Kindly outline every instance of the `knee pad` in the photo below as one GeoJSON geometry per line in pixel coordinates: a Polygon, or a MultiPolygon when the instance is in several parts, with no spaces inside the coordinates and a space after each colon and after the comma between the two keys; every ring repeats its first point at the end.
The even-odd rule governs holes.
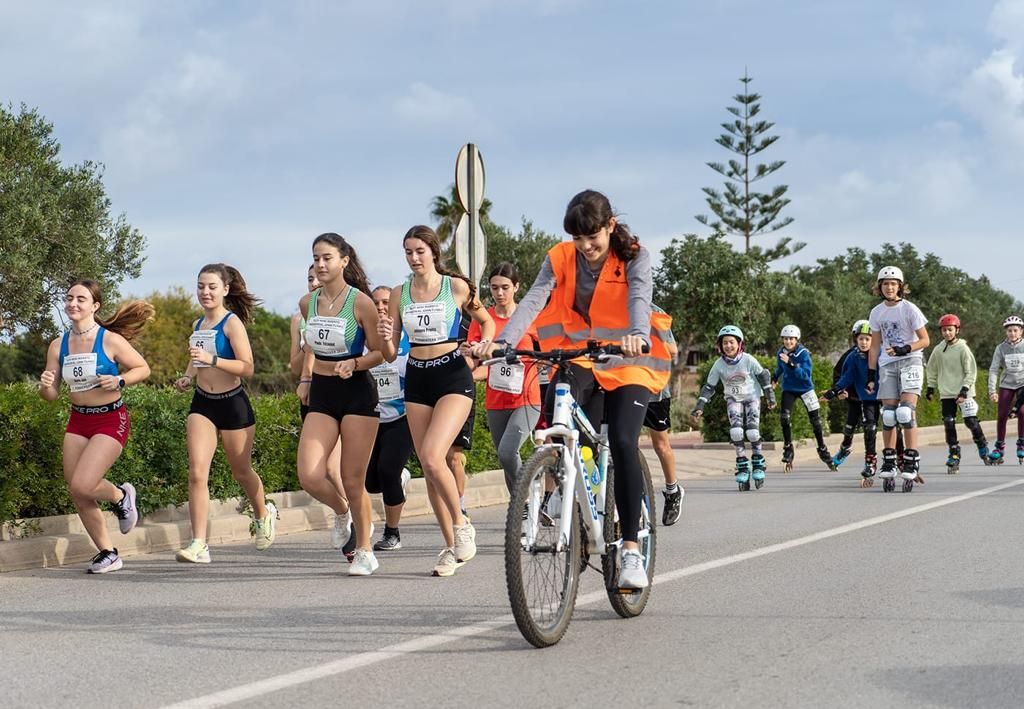
{"type": "Polygon", "coordinates": [[[855,426],[849,424],[845,424],[843,430],[844,436],[851,437],[855,434],[855,426]]]}
{"type": "Polygon", "coordinates": [[[972,416],[964,419],[965,425],[972,431],[980,428],[980,424],[979,420],[977,416],[972,416]]]}
{"type": "Polygon", "coordinates": [[[896,427],[897,419],[896,412],[898,407],[890,405],[884,405],[882,412],[882,422],[884,430],[891,430],[896,427]]]}
{"type": "Polygon", "coordinates": [[[758,428],[748,428],[746,431],[746,439],[752,443],[756,443],[761,440],[761,435],[758,428]]]}
{"type": "Polygon", "coordinates": [[[780,420],[784,426],[785,425],[789,424],[791,420],[791,413],[788,411],[782,411],[780,414],[780,420]]]}
{"type": "Polygon", "coordinates": [[[730,438],[733,443],[741,443],[744,439],[744,429],[741,427],[731,427],[730,430],[730,438]]]}
{"type": "Polygon", "coordinates": [[[877,429],[876,424],[872,423],[873,424],[864,425],[863,431],[865,436],[874,437],[877,433],[877,429]]]}
{"type": "Polygon", "coordinates": [[[915,407],[905,402],[901,402],[896,409],[895,413],[897,422],[904,428],[912,428],[915,424],[915,407]]]}
{"type": "Polygon", "coordinates": [[[947,431],[954,430],[956,425],[956,420],[955,416],[949,416],[943,418],[943,425],[947,431]]]}

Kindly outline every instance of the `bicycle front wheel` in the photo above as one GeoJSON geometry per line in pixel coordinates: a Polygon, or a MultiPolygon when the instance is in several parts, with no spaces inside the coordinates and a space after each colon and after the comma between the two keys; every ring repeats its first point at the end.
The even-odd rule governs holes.
{"type": "MultiPolygon", "coordinates": [[[[572,504],[572,518],[564,525],[559,517],[560,510],[543,510],[545,480],[552,481],[561,464],[559,448],[541,448],[522,467],[511,496],[505,526],[505,560],[507,589],[516,624],[525,639],[536,647],[547,647],[560,641],[569,626],[578,593],[580,569],[580,522],[578,505],[572,504]],[[559,551],[557,544],[563,527],[566,538],[559,551]]],[[[551,501],[560,505],[563,489],[559,484],[551,501]]]]}
{"type": "MultiPolygon", "coordinates": [[[[618,560],[615,554],[605,553],[602,557],[602,569],[611,606],[623,619],[641,615],[648,602],[655,573],[657,524],[656,526],[655,494],[648,464],[642,452],[638,452],[643,484],[643,493],[641,505],[640,532],[639,544],[648,580],[647,588],[630,592],[618,588],[618,560]]],[[[609,462],[606,486],[604,533],[606,544],[621,539],[622,534],[616,514],[614,488],[614,468],[609,462]]]]}

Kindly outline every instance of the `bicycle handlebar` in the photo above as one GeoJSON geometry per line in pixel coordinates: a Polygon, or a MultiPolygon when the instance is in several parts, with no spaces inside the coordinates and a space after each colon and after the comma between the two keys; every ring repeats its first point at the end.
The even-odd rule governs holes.
{"type": "MultiPolygon", "coordinates": [[[[517,349],[507,345],[496,357],[482,362],[483,366],[503,362],[513,365],[521,356],[554,364],[559,364],[582,357],[597,360],[610,357],[625,357],[621,346],[612,344],[601,344],[594,340],[590,340],[586,347],[577,349],[558,349],[546,351],[527,349],[517,349]]],[[[650,345],[644,344],[641,351],[645,354],[650,352],[650,345]]]]}

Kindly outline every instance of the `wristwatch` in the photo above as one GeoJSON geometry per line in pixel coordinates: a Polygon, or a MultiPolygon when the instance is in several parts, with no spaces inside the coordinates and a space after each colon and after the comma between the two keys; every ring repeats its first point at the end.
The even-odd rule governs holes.
{"type": "Polygon", "coordinates": [[[216,367],[218,362],[218,355],[214,354],[211,361],[210,366],[212,367],[216,367]]]}
{"type": "Polygon", "coordinates": [[[118,385],[121,389],[125,388],[126,384],[124,378],[119,376],[118,379],[118,385]]]}

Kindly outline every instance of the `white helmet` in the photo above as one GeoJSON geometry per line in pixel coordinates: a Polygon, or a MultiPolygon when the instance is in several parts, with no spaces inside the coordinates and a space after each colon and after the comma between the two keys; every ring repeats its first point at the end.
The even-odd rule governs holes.
{"type": "Polygon", "coordinates": [[[789,337],[793,337],[799,340],[801,336],[801,332],[798,326],[790,324],[783,327],[779,336],[783,338],[789,337]]]}
{"type": "Polygon", "coordinates": [[[871,333],[869,322],[870,321],[861,319],[856,321],[855,322],[852,327],[851,334],[856,335],[864,334],[869,336],[871,333]]]}
{"type": "Polygon", "coordinates": [[[1024,320],[1020,317],[1015,315],[1011,315],[1004,320],[1003,325],[1004,328],[1013,325],[1024,327],[1024,320]]]}
{"type": "Polygon", "coordinates": [[[904,278],[902,270],[900,268],[893,266],[886,266],[880,270],[876,279],[878,282],[889,279],[896,280],[902,283],[904,282],[904,278]]]}

